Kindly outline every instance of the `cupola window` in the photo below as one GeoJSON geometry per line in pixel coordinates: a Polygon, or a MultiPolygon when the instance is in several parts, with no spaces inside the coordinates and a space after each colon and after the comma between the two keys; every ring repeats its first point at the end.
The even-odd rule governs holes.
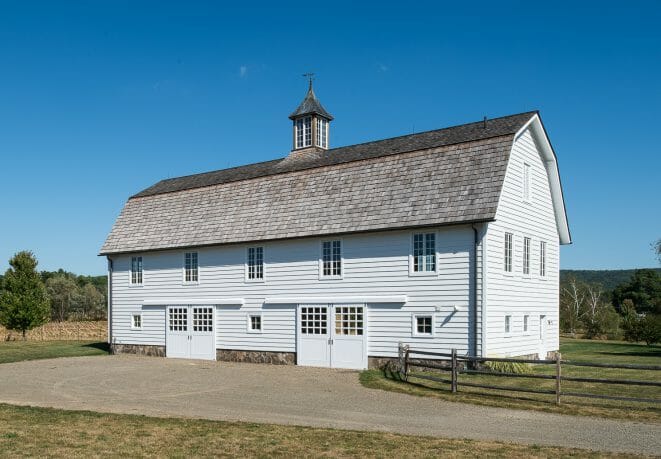
{"type": "Polygon", "coordinates": [[[296,148],[303,148],[311,146],[311,142],[312,118],[309,116],[305,117],[296,119],[296,148]]]}

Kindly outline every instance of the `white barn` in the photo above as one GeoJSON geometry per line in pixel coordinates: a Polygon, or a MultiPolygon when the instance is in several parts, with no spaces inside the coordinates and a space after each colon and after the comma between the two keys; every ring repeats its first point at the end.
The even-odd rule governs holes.
{"type": "Polygon", "coordinates": [[[310,86],[305,99],[293,114],[293,150],[280,159],[159,182],[128,199],[100,252],[108,258],[109,284],[109,340],[114,351],[173,357],[292,364],[346,368],[368,368],[397,356],[399,341],[416,348],[488,356],[545,355],[559,348],[559,246],[571,242],[556,157],[537,111],[339,148],[329,149],[331,115],[322,107],[310,86]]]}

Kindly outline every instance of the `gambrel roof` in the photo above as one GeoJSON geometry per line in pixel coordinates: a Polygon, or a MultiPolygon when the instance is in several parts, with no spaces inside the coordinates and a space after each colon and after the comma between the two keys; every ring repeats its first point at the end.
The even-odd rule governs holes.
{"type": "Polygon", "coordinates": [[[102,255],[121,253],[371,231],[487,221],[494,219],[512,145],[516,134],[538,116],[535,111],[448,128],[327,150],[312,151],[302,154],[294,152],[285,158],[239,167],[161,181],[128,199],[101,251],[102,255]]]}

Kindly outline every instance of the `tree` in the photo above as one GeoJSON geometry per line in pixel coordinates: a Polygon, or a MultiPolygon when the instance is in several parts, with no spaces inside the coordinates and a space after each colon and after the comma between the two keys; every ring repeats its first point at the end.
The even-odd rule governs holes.
{"type": "Polygon", "coordinates": [[[575,336],[584,310],[585,296],[584,285],[574,277],[570,277],[567,281],[565,286],[561,288],[560,302],[561,316],[563,324],[563,328],[575,336]]]}
{"type": "Polygon", "coordinates": [[[621,314],[624,300],[630,299],[633,303],[637,312],[641,314],[652,313],[661,314],[661,277],[657,271],[652,269],[642,269],[636,270],[630,281],[621,284],[615,288],[612,294],[613,304],[621,314]]]}
{"type": "Polygon", "coordinates": [[[661,262],[661,238],[654,243],[652,243],[652,248],[655,253],[660,264],[661,262]]]}
{"type": "Polygon", "coordinates": [[[91,283],[87,283],[80,289],[80,293],[77,304],[77,314],[79,318],[97,320],[105,318],[106,310],[105,296],[93,285],[91,283]]]}
{"type": "Polygon", "coordinates": [[[10,267],[6,272],[3,280],[4,288],[0,295],[0,324],[10,330],[20,331],[24,340],[26,339],[26,332],[47,322],[49,318],[49,300],[43,283],[36,269],[38,263],[32,252],[23,251],[16,254],[9,261],[10,267]]]}
{"type": "Polygon", "coordinates": [[[46,280],[46,289],[52,303],[52,319],[61,322],[67,320],[78,302],[80,298],[79,288],[73,279],[65,275],[56,275],[46,280]]]}

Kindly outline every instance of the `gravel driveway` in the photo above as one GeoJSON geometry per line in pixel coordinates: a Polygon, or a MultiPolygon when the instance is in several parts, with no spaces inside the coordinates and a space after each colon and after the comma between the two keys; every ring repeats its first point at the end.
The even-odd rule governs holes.
{"type": "Polygon", "coordinates": [[[358,383],[358,372],[300,367],[193,361],[120,355],[107,357],[82,357],[0,364],[0,402],[27,405],[121,413],[274,423],[350,429],[388,431],[409,434],[519,442],[658,455],[661,450],[661,425],[475,406],[364,388],[358,383]]]}

